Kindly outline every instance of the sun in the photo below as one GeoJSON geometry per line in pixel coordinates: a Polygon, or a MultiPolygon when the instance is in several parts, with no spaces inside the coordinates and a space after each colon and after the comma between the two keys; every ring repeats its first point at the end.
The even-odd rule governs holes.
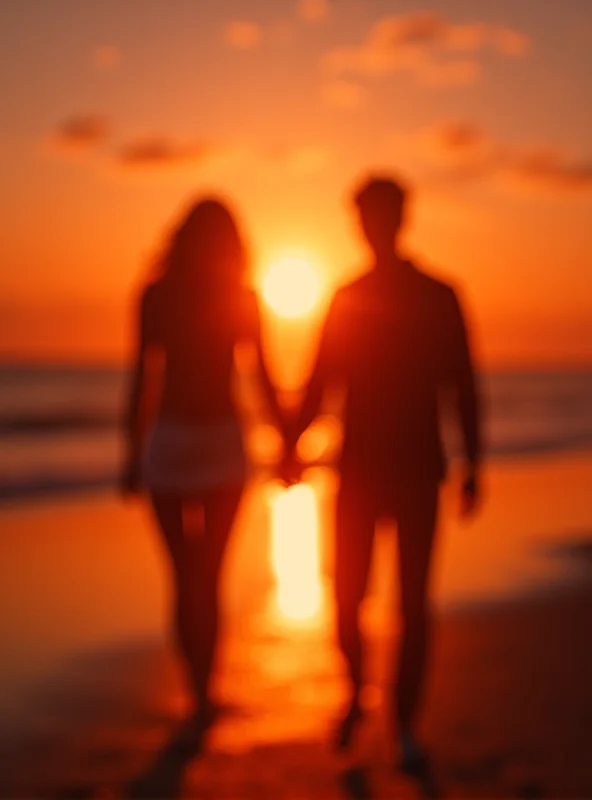
{"type": "Polygon", "coordinates": [[[321,285],[319,273],[308,259],[297,256],[287,256],[276,261],[268,270],[264,277],[262,286],[264,298],[272,310],[277,314],[285,318],[292,319],[303,317],[310,313],[318,303],[321,295],[321,285]]]}

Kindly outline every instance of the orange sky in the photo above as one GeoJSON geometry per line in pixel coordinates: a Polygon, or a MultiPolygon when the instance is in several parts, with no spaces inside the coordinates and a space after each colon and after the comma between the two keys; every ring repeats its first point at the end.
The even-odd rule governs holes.
{"type": "Polygon", "coordinates": [[[592,233],[591,109],[588,102],[592,5],[551,0],[483,0],[478,4],[464,0],[382,2],[378,0],[229,0],[217,3],[151,0],[135,3],[20,0],[0,5],[1,56],[0,84],[8,119],[0,138],[1,198],[0,353],[17,357],[122,359],[129,347],[129,298],[156,247],[190,196],[212,188],[231,197],[253,248],[255,278],[282,252],[293,249],[311,252],[331,288],[363,269],[365,257],[346,198],[354,184],[369,169],[403,174],[416,188],[407,240],[408,248],[428,268],[459,285],[467,303],[480,354],[489,362],[592,362],[592,233]]]}

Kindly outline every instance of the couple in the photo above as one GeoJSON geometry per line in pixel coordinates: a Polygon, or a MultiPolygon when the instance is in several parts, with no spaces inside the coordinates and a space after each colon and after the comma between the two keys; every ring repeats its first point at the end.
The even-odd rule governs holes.
{"type": "Polygon", "coordinates": [[[297,479],[300,469],[295,455],[297,440],[319,413],[326,387],[340,385],[345,388],[344,441],[340,462],[341,483],[336,508],[335,581],[338,639],[348,670],[351,691],[349,703],[337,732],[337,745],[347,748],[362,717],[360,698],[364,679],[364,658],[358,613],[366,591],[376,522],[385,515],[397,520],[402,634],[392,705],[404,768],[419,769],[425,758],[415,728],[429,645],[428,578],[436,525],[439,488],[446,471],[440,432],[440,409],[446,400],[455,408],[464,446],[465,467],[461,504],[469,514],[478,502],[480,449],[479,413],[474,371],[462,312],[454,289],[422,272],[400,254],[398,237],[405,220],[407,190],[391,178],[372,178],[354,194],[360,225],[372,253],[371,268],[362,278],[336,292],[326,320],[315,365],[299,413],[289,421],[282,410],[263,358],[259,310],[255,294],[244,286],[248,255],[234,220],[224,203],[209,198],[197,203],[173,233],[158,273],[141,294],[138,324],[138,346],[127,426],[129,447],[124,484],[130,491],[142,486],[147,490],[171,559],[175,590],[175,631],[197,705],[191,728],[197,748],[215,715],[210,686],[219,622],[218,582],[225,549],[245,483],[246,463],[231,381],[235,345],[250,341],[256,351],[259,380],[275,422],[284,436],[285,452],[279,473],[288,481],[297,479]]]}

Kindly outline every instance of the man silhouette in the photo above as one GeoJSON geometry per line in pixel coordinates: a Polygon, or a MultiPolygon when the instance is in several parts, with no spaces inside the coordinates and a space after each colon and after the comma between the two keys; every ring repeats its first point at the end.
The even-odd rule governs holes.
{"type": "Polygon", "coordinates": [[[373,178],[354,195],[361,227],[373,255],[372,270],[336,293],[325,322],[317,358],[287,450],[285,475],[295,468],[295,448],[299,437],[319,413],[325,388],[338,383],[346,388],[343,447],[340,459],[341,483],[336,508],[335,585],[339,644],[347,664],[351,686],[351,700],[338,732],[338,746],[347,747],[362,716],[360,694],[363,684],[363,646],[359,624],[359,610],[366,591],[376,523],[384,515],[397,520],[402,628],[398,666],[394,681],[394,710],[399,736],[402,768],[416,770],[424,763],[424,754],[416,737],[415,725],[425,671],[429,638],[428,578],[437,516],[439,486],[445,475],[445,459],[440,434],[441,400],[448,396],[456,400],[466,462],[463,484],[463,509],[469,514],[477,504],[480,449],[478,400],[466,328],[457,296],[451,287],[425,274],[400,254],[398,238],[405,219],[407,192],[401,184],[388,178],[373,178]]]}

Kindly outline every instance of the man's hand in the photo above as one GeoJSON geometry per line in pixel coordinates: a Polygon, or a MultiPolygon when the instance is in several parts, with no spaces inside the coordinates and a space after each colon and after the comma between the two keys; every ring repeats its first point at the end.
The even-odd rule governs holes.
{"type": "Polygon", "coordinates": [[[120,477],[119,487],[121,493],[124,498],[128,498],[140,494],[141,488],[141,465],[139,460],[134,458],[129,458],[125,464],[120,477]]]}
{"type": "Polygon", "coordinates": [[[461,492],[461,516],[464,518],[469,518],[475,515],[479,507],[481,499],[481,494],[480,483],[478,473],[475,468],[471,468],[467,474],[463,482],[461,492]]]}

